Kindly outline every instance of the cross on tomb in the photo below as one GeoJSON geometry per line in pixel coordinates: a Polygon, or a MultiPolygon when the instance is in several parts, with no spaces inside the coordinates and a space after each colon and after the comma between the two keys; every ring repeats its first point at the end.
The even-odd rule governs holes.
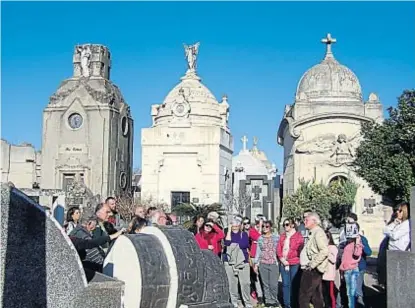
{"type": "Polygon", "coordinates": [[[254,200],[259,200],[259,195],[262,191],[262,188],[258,187],[260,186],[255,186],[252,191],[254,194],[254,200]]]}
{"type": "Polygon", "coordinates": [[[332,38],[330,33],[328,33],[326,37],[321,40],[322,43],[326,44],[326,54],[325,58],[332,57],[333,57],[331,46],[332,44],[337,42],[338,41],[334,38],[332,38]]]}
{"type": "Polygon", "coordinates": [[[243,136],[243,138],[241,140],[243,144],[243,150],[247,150],[247,146],[248,138],[245,136],[243,136]]]}

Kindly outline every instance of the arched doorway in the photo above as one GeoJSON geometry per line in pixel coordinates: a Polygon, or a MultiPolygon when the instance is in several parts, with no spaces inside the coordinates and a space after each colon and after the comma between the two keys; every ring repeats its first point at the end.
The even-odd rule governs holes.
{"type": "Polygon", "coordinates": [[[346,177],[342,175],[336,175],[332,177],[329,182],[329,186],[332,185],[337,182],[346,182],[348,180],[347,177],[346,177]]]}

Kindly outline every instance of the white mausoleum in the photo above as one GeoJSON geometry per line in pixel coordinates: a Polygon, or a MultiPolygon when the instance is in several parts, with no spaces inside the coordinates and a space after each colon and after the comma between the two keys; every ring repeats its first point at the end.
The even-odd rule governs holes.
{"type": "Polygon", "coordinates": [[[293,194],[298,187],[300,179],[313,180],[327,184],[334,180],[341,178],[347,178],[356,182],[359,186],[352,211],[358,215],[361,227],[372,243],[377,245],[381,241],[384,212],[385,208],[382,204],[382,197],[374,193],[366,182],[355,174],[351,165],[355,156],[355,151],[361,140],[360,129],[363,122],[373,121],[378,122],[383,122],[383,110],[377,94],[371,93],[367,101],[363,99],[361,86],[355,74],[348,68],[337,61],[331,50],[332,44],[337,41],[329,35],[321,41],[326,45],[326,52],[323,60],[305,73],[299,81],[293,104],[285,107],[284,115],[278,130],[278,143],[284,147],[283,182],[283,195],[293,194]]]}
{"type": "Polygon", "coordinates": [[[230,181],[230,176],[232,164],[233,140],[228,127],[229,105],[225,95],[220,103],[202,82],[196,71],[196,61],[198,53],[199,44],[184,47],[188,66],[188,70],[181,80],[168,94],[162,103],[151,107],[152,127],[142,129],[142,171],[141,194],[142,199],[150,198],[158,202],[170,205],[174,208],[176,204],[191,202],[205,204],[223,201],[223,195],[227,181],[230,181]]]}

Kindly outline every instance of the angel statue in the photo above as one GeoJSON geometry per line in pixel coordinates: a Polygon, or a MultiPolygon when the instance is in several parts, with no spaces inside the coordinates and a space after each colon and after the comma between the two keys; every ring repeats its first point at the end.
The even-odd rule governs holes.
{"type": "Polygon", "coordinates": [[[330,159],[329,164],[335,166],[340,166],[344,164],[350,164],[353,160],[355,156],[354,150],[359,144],[361,140],[360,132],[349,138],[344,134],[339,134],[336,138],[336,135],[329,133],[317,137],[309,141],[299,145],[296,149],[296,153],[311,154],[326,153],[330,153],[330,159]]]}
{"type": "Polygon", "coordinates": [[[196,71],[196,66],[198,51],[200,44],[198,41],[196,44],[188,46],[189,45],[184,44],[185,53],[185,57],[188,63],[188,70],[196,71]]]}
{"type": "Polygon", "coordinates": [[[81,73],[83,77],[89,77],[90,75],[90,60],[92,53],[89,45],[84,45],[82,46],[78,46],[77,48],[77,52],[80,53],[81,63],[81,73]]]}

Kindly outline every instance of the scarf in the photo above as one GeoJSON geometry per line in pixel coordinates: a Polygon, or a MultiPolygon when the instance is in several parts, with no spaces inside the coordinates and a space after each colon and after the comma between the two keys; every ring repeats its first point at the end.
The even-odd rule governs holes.
{"type": "Polygon", "coordinates": [[[286,233],[286,237],[284,242],[283,251],[283,257],[286,261],[290,248],[290,240],[291,236],[295,233],[295,230],[293,228],[290,232],[286,233]]]}

